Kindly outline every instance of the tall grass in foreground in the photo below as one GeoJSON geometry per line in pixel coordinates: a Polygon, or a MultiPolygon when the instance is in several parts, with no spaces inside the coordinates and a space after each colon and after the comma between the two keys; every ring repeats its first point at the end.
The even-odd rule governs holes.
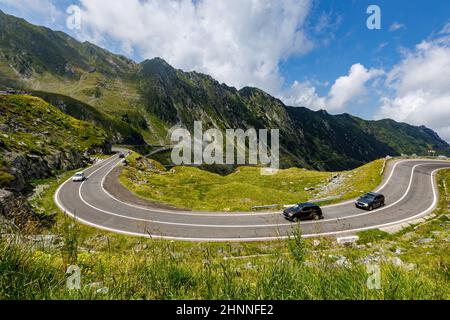
{"type": "Polygon", "coordinates": [[[98,258],[87,260],[81,257],[78,262],[82,270],[82,289],[69,291],[65,286],[65,265],[66,259],[65,246],[58,252],[49,252],[38,255],[27,248],[4,239],[0,240],[0,299],[450,299],[448,281],[448,265],[433,269],[417,269],[409,271],[391,264],[381,264],[381,290],[369,290],[366,284],[368,276],[365,264],[350,257],[345,266],[337,265],[332,259],[325,257],[305,261],[301,240],[295,237],[287,244],[290,255],[280,255],[263,263],[251,264],[245,262],[219,259],[206,248],[203,261],[194,264],[177,255],[170,243],[159,241],[145,251],[120,257],[98,258]],[[108,290],[99,291],[100,287],[108,290]]]}

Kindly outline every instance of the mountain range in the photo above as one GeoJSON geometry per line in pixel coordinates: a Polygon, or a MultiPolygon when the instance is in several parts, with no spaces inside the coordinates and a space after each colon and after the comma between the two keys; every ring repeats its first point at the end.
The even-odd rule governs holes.
{"type": "Polygon", "coordinates": [[[285,106],[282,101],[257,88],[245,87],[240,90],[220,83],[208,75],[175,69],[162,59],[158,58],[137,63],[123,56],[114,54],[88,42],[80,42],[64,33],[31,24],[22,19],[7,15],[0,11],[0,89],[12,88],[26,90],[50,103],[69,115],[81,120],[89,121],[103,128],[113,143],[164,145],[168,142],[167,132],[172,126],[181,124],[192,130],[194,120],[203,121],[204,128],[280,129],[281,159],[283,167],[296,166],[321,170],[341,170],[350,169],[387,155],[413,154],[426,155],[430,148],[443,155],[450,155],[450,145],[439,137],[434,131],[423,126],[413,126],[391,120],[369,121],[347,114],[332,115],[324,111],[312,111],[306,108],[285,106]]]}

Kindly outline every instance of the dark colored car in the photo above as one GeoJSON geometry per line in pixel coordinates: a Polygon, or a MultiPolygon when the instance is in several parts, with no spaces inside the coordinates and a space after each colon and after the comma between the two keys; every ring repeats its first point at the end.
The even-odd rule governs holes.
{"type": "Polygon", "coordinates": [[[300,203],[292,207],[285,209],[283,212],[284,217],[288,220],[296,222],[303,220],[318,220],[323,219],[323,215],[322,211],[318,205],[311,203],[300,203]]]}
{"type": "Polygon", "coordinates": [[[358,199],[355,203],[356,207],[370,211],[376,208],[384,207],[385,203],[385,198],[382,194],[374,193],[370,193],[366,194],[358,199]]]}
{"type": "Polygon", "coordinates": [[[119,158],[122,158],[120,159],[125,158],[125,156],[126,156],[124,152],[120,152],[119,154],[119,158]]]}

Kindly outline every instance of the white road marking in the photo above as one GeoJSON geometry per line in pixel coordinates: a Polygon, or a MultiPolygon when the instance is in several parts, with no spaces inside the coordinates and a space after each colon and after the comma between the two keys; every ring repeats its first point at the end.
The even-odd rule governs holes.
{"type": "MultiPolygon", "coordinates": [[[[166,213],[176,215],[204,216],[206,217],[209,216],[215,217],[220,216],[231,216],[235,217],[250,216],[259,216],[274,215],[278,215],[282,213],[281,211],[270,212],[260,213],[206,213],[195,213],[187,211],[175,211],[160,209],[153,209],[125,202],[117,198],[107,191],[104,187],[104,183],[107,176],[114,170],[116,166],[123,161],[120,161],[108,171],[108,172],[103,178],[101,182],[101,189],[107,196],[120,203],[134,208],[152,212],[155,213],[166,213]]],[[[397,166],[404,162],[415,161],[413,160],[402,160],[396,162],[392,168],[390,175],[383,185],[373,192],[379,192],[387,186],[391,179],[397,166]]],[[[324,206],[322,208],[326,209],[327,208],[336,207],[346,205],[354,202],[357,199],[352,199],[341,203],[324,206]]],[[[419,161],[424,161],[422,160],[416,160],[419,161]]]]}
{"type": "MultiPolygon", "coordinates": [[[[225,225],[203,224],[193,224],[174,222],[167,222],[150,219],[138,218],[119,214],[96,207],[85,200],[82,194],[82,189],[85,183],[84,181],[80,186],[79,191],[79,196],[82,202],[93,209],[97,211],[105,213],[109,215],[130,220],[142,222],[146,222],[155,224],[179,226],[189,227],[216,228],[247,228],[251,227],[256,228],[261,228],[284,227],[292,226],[295,224],[289,223],[265,224],[258,225],[256,224],[232,225],[225,225]]],[[[302,225],[313,224],[334,221],[339,221],[347,219],[350,219],[371,214],[388,209],[402,201],[408,194],[411,188],[415,171],[416,168],[425,164],[417,164],[412,169],[409,184],[407,190],[400,199],[388,206],[369,212],[368,212],[336,218],[322,220],[321,222],[303,222],[302,225]]],[[[94,175],[95,173],[104,168],[103,166],[93,172],[90,176],[94,175]]]]}
{"type": "MultiPolygon", "coordinates": [[[[156,239],[198,242],[244,242],[265,241],[282,240],[291,238],[291,236],[265,237],[241,238],[201,238],[179,237],[175,237],[155,235],[125,231],[98,225],[77,217],[72,213],[64,209],[57,197],[62,186],[69,181],[69,180],[60,186],[55,194],[55,201],[59,208],[68,215],[82,223],[102,230],[120,234],[140,237],[144,237],[156,239]]],[[[437,191],[434,177],[435,177],[436,172],[447,168],[441,168],[434,170],[431,174],[431,180],[434,199],[432,205],[424,211],[414,216],[402,220],[384,224],[361,228],[352,229],[333,232],[302,235],[305,238],[334,235],[343,234],[348,234],[366,230],[381,228],[399,224],[419,218],[431,212],[436,207],[437,201],[437,191]]]]}
{"type": "MultiPolygon", "coordinates": [[[[87,205],[98,211],[117,216],[122,218],[153,223],[160,223],[172,225],[190,226],[197,227],[229,227],[233,228],[264,227],[272,227],[291,226],[294,224],[256,225],[235,225],[223,226],[225,225],[186,224],[163,222],[129,217],[115,214],[95,207],[85,201],[81,194],[82,185],[86,182],[83,182],[80,186],[79,191],[79,195],[83,202],[87,205]]],[[[55,194],[55,202],[61,210],[67,213],[81,222],[102,229],[115,232],[124,233],[123,231],[97,225],[77,217],[68,211],[59,201],[59,192],[65,184],[71,180],[71,177],[59,187],[55,194]]],[[[364,228],[331,232],[329,233],[324,233],[304,235],[306,237],[310,237],[320,235],[332,235],[345,233],[349,233],[355,230],[364,230],[396,224],[402,223],[404,221],[409,221],[422,214],[402,220],[378,226],[372,226],[364,228]]],[[[218,239],[205,239],[201,238],[197,239],[193,238],[157,236],[141,233],[125,232],[127,234],[138,236],[147,236],[155,238],[172,239],[198,241],[230,241],[230,238],[218,239]]],[[[408,194],[412,184],[414,172],[417,167],[428,163],[423,163],[413,167],[409,184],[408,189],[401,199],[387,207],[372,212],[372,213],[386,209],[400,202],[408,194]]],[[[259,241],[280,239],[280,235],[279,237],[244,238],[236,238],[236,241],[249,241],[248,239],[259,241]]],[[[407,161],[425,161],[423,160],[404,160],[396,163],[391,172],[390,176],[385,183],[379,190],[385,187],[393,175],[397,164],[407,161]]],[[[111,157],[111,161],[105,161],[108,163],[100,163],[103,165],[88,176],[90,177],[100,170],[104,168],[113,161],[115,157],[111,157]]],[[[434,184],[433,175],[435,172],[444,168],[433,171],[432,176],[432,183],[434,198],[434,205],[437,200],[436,192],[434,184]]],[[[340,220],[347,217],[325,220],[321,222],[328,221],[340,220]]],[[[351,218],[371,213],[362,213],[364,214],[347,216],[351,218]]],[[[106,175],[110,173],[111,169],[106,175]]],[[[282,239],[287,237],[281,237],[282,239]]],[[[103,184],[104,179],[102,179],[103,184]]]]}
{"type": "MultiPolygon", "coordinates": [[[[59,186],[54,195],[54,200],[57,205],[63,212],[66,211],[66,207],[65,209],[61,204],[59,200],[59,194],[61,190],[67,183],[71,181],[73,177],[69,177],[64,183],[59,186]]],[[[100,169],[106,166],[106,165],[114,160],[115,156],[114,156],[109,159],[96,164],[92,167],[85,171],[93,169],[97,166],[99,166],[101,167],[97,170],[96,170],[87,176],[88,179],[92,174],[96,172],[100,169]]]]}
{"type": "MultiPolygon", "coordinates": [[[[146,222],[163,225],[172,225],[188,227],[217,228],[264,228],[283,227],[294,226],[294,223],[260,224],[262,225],[255,224],[233,225],[195,224],[193,224],[174,222],[168,222],[150,219],[138,218],[119,214],[109,211],[101,209],[87,202],[82,195],[82,189],[84,182],[80,185],[79,192],[79,196],[83,203],[95,210],[105,213],[109,215],[130,220],[142,222],[146,222]]],[[[377,212],[386,210],[396,205],[404,199],[408,194],[412,186],[415,170],[415,169],[420,166],[428,164],[426,163],[416,165],[412,168],[408,188],[401,198],[395,202],[387,206],[371,211],[336,218],[324,219],[319,222],[314,221],[306,222],[302,222],[301,225],[320,224],[325,222],[338,221],[355,218],[372,214],[377,212]]],[[[90,174],[92,175],[101,169],[101,168],[90,174]]]]}

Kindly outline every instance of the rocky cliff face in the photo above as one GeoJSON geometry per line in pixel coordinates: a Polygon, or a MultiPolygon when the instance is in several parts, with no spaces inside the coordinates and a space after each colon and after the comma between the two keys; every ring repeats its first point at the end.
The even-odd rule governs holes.
{"type": "Polygon", "coordinates": [[[110,145],[105,145],[104,148],[96,148],[81,154],[75,151],[68,151],[66,152],[58,151],[53,154],[42,156],[24,153],[6,152],[4,155],[4,160],[9,164],[8,171],[15,178],[8,187],[8,189],[18,192],[22,192],[26,187],[28,182],[37,179],[41,179],[48,178],[55,175],[56,172],[73,170],[88,166],[91,162],[90,154],[107,154],[111,152],[111,148],[110,145]]]}
{"type": "Polygon", "coordinates": [[[102,129],[83,121],[77,120],[64,114],[55,107],[38,98],[26,95],[0,95],[0,214],[11,220],[18,226],[26,225],[27,221],[38,223],[41,218],[48,221],[48,215],[44,217],[39,217],[33,213],[32,208],[28,205],[26,197],[31,190],[31,182],[37,179],[42,179],[54,176],[58,173],[88,166],[91,162],[91,156],[95,154],[107,154],[111,152],[111,146],[105,133],[102,129]]]}
{"type": "Polygon", "coordinates": [[[32,208],[28,203],[25,191],[29,190],[29,182],[36,179],[42,179],[54,176],[57,172],[73,170],[91,165],[92,161],[90,154],[111,153],[110,145],[106,145],[101,149],[88,150],[86,153],[82,154],[72,151],[64,152],[59,151],[54,154],[45,156],[38,156],[30,154],[9,152],[4,154],[4,158],[8,164],[7,172],[15,178],[4,189],[0,189],[0,214],[20,228],[27,228],[31,226],[38,226],[44,224],[52,223],[54,218],[50,215],[44,216],[36,216],[32,208]]]}
{"type": "Polygon", "coordinates": [[[8,152],[4,154],[4,158],[8,164],[8,171],[14,178],[5,189],[0,189],[0,214],[15,225],[21,229],[44,224],[52,223],[54,218],[50,215],[42,216],[36,216],[32,208],[28,203],[25,191],[29,190],[29,182],[36,179],[42,179],[54,176],[57,172],[73,170],[91,165],[92,161],[90,154],[111,153],[110,145],[106,145],[101,149],[88,150],[86,153],[82,154],[72,151],[64,152],[59,151],[54,154],[45,156],[37,156],[32,154],[8,152]]]}

